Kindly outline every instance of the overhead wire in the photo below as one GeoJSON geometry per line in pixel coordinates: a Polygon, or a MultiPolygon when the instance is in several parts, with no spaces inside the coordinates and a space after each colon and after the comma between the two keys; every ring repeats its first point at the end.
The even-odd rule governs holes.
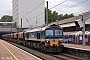
{"type": "MultiPolygon", "coordinates": [[[[51,9],[52,9],[66,2],[67,0],[64,1],[50,8],[51,9]]],[[[44,13],[46,12],[43,12],[34,17],[29,20],[31,20],[43,14],[44,13]]]]}
{"type": "Polygon", "coordinates": [[[72,8],[76,6],[86,2],[90,0],[85,0],[81,2],[69,7],[61,10],[61,11],[59,12],[64,11],[68,9],[72,8]]]}
{"type": "MultiPolygon", "coordinates": [[[[71,8],[81,4],[87,2],[89,0],[85,0],[81,2],[69,7],[60,11],[60,12],[63,11],[64,11],[71,8]]],[[[54,7],[58,6],[58,3],[57,5],[49,9],[56,8],[54,7]]],[[[65,2],[64,0],[63,4],[65,2]]]]}
{"type": "Polygon", "coordinates": [[[67,10],[76,6],[86,2],[90,0],[85,0],[81,2],[69,7],[65,9],[63,9],[60,11],[59,12],[67,10]]]}
{"type": "Polygon", "coordinates": [[[30,25],[30,21],[29,23],[28,19],[26,19],[29,24],[29,25],[32,29],[32,25],[30,25]]]}
{"type": "MultiPolygon", "coordinates": [[[[42,2],[37,6],[25,15],[21,18],[23,18],[29,14],[31,13],[38,8],[40,7],[38,6],[41,6],[45,1],[45,0],[42,2]]],[[[31,25],[30,24],[30,23],[28,19],[26,17],[26,20],[28,23],[31,28],[33,26],[31,25]]]]}
{"type": "MultiPolygon", "coordinates": [[[[83,3],[88,1],[89,0],[84,0],[86,1],[83,1],[74,5],[70,7],[68,7],[68,9],[76,6],[83,3]]],[[[51,9],[52,9],[66,2],[67,0],[64,1],[50,8],[51,9]]],[[[36,16],[36,17],[42,14],[41,12],[40,14],[36,16]]],[[[65,8],[64,10],[66,10],[65,8]]],[[[63,10],[62,9],[62,11],[63,11],[63,10]]],[[[44,13],[44,12],[43,11],[43,13],[44,13]]],[[[35,17],[34,16],[34,18],[35,18],[35,17]]],[[[33,19],[33,18],[32,17],[32,19],[33,19]]]]}
{"type": "Polygon", "coordinates": [[[52,9],[66,2],[67,0],[64,1],[50,8],[51,9],[52,9]]]}
{"type": "MultiPolygon", "coordinates": [[[[81,4],[87,2],[89,0],[84,0],[86,1],[83,1],[72,6],[62,10],[60,11],[64,11],[71,8],[81,4]]],[[[43,2],[32,10],[27,14],[25,16],[31,13],[41,5],[46,1],[43,1],[43,2]]],[[[37,17],[45,13],[46,12],[43,12],[35,16],[28,20],[30,20],[35,19],[37,17]]],[[[50,8],[51,9],[52,9],[66,2],[67,0],[64,1],[50,8]]],[[[30,24],[29,21],[26,19],[29,24],[30,24]]]]}
{"type": "MultiPolygon", "coordinates": [[[[51,8],[50,9],[54,8],[62,4],[68,0],[66,0],[56,5],[51,8]]],[[[43,12],[34,17],[30,19],[30,20],[34,19],[39,16],[45,13],[46,12],[43,12]]],[[[43,2],[31,11],[28,13],[28,14],[35,10],[36,9],[42,4],[45,2],[46,1],[43,2]]],[[[27,19],[26,18],[26,20],[27,20],[27,19]]],[[[28,22],[29,22],[29,21],[28,20],[28,22]]]]}
{"type": "Polygon", "coordinates": [[[90,11],[90,9],[86,9],[84,10],[83,10],[73,13],[74,14],[81,14],[85,11],[85,12],[90,11]]]}
{"type": "Polygon", "coordinates": [[[34,19],[39,16],[45,13],[46,12],[43,12],[34,17],[30,19],[30,20],[34,19]]]}

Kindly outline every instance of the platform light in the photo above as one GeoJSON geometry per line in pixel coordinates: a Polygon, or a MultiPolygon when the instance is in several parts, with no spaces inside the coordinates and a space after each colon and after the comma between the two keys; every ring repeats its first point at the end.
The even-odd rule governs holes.
{"type": "Polygon", "coordinates": [[[83,21],[82,23],[81,19],[77,19],[79,20],[75,20],[75,25],[78,27],[82,28],[83,26],[83,21]]]}

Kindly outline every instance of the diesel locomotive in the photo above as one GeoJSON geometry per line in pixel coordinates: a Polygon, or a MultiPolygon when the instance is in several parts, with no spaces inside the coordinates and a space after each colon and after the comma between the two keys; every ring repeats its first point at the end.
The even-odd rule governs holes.
{"type": "Polygon", "coordinates": [[[63,30],[56,24],[50,24],[46,26],[41,26],[31,29],[24,30],[23,32],[19,32],[15,33],[2,35],[2,37],[4,40],[8,40],[16,43],[24,45],[28,47],[33,48],[46,52],[61,52],[64,46],[63,43],[63,37],[64,39],[63,30]]]}

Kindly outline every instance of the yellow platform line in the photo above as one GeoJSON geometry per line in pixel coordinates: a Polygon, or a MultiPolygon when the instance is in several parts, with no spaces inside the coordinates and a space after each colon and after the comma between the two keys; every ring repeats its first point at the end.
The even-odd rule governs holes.
{"type": "Polygon", "coordinates": [[[15,59],[16,60],[18,60],[18,58],[16,58],[16,56],[4,45],[1,41],[2,44],[5,48],[15,59]]]}

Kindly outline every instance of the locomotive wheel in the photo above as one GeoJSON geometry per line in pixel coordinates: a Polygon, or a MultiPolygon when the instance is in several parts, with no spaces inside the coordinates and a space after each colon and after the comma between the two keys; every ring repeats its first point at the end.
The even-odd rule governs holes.
{"type": "Polygon", "coordinates": [[[43,43],[39,46],[41,46],[41,51],[44,52],[45,52],[45,45],[43,43]]]}

